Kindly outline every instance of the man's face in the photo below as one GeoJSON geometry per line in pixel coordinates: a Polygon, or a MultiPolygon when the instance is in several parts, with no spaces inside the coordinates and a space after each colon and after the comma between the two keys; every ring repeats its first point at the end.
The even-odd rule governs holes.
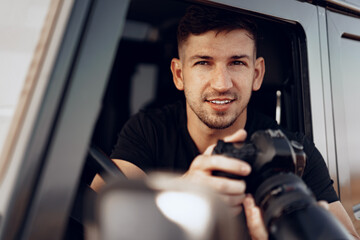
{"type": "Polygon", "coordinates": [[[263,58],[255,59],[254,42],[245,30],[234,30],[229,32],[224,31],[222,32],[210,31],[200,35],[190,35],[186,42],[179,49],[180,59],[173,59],[172,66],[172,70],[176,87],[180,90],[184,90],[187,106],[188,121],[200,121],[212,129],[224,129],[229,127],[236,123],[241,121],[241,117],[244,113],[250,98],[252,90],[258,90],[261,85],[264,72],[264,62],[263,58]]]}

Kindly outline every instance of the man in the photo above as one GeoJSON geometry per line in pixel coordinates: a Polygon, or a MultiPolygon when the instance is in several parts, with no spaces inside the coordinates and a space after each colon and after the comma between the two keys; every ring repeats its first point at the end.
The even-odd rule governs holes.
{"type": "MultiPolygon", "coordinates": [[[[201,183],[206,184],[216,190],[237,215],[244,206],[250,233],[253,239],[266,239],[267,235],[259,211],[250,195],[245,194],[245,181],[213,176],[212,172],[216,170],[244,176],[251,172],[251,167],[246,162],[218,155],[210,155],[218,139],[223,139],[228,142],[244,141],[247,136],[245,128],[250,136],[256,130],[271,128],[281,128],[273,121],[246,108],[248,104],[252,91],[257,91],[261,86],[265,71],[265,60],[261,57],[256,58],[256,28],[253,23],[237,14],[194,6],[189,8],[178,27],[178,44],[179,58],[174,58],[171,63],[174,84],[178,90],[184,91],[186,102],[184,107],[179,103],[156,110],[142,112],[133,117],[124,127],[111,157],[129,179],[146,176],[146,172],[159,169],[182,172],[182,177],[201,183]]],[[[315,146],[301,135],[286,132],[287,136],[302,143],[308,156],[308,160],[304,175],[304,180],[314,192],[318,200],[330,201],[329,210],[338,217],[351,234],[357,235],[347,214],[338,199],[332,185],[325,163],[315,146]]]]}

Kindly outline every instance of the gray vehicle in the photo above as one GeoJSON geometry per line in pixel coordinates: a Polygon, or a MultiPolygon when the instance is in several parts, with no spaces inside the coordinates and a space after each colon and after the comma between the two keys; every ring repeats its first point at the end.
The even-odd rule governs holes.
{"type": "Polygon", "coordinates": [[[337,192],[356,229],[360,232],[360,159],[359,123],[360,113],[357,109],[360,97],[360,0],[253,0],[249,1],[241,0],[188,1],[174,0],[56,0],[50,7],[46,27],[42,33],[40,47],[36,53],[7,134],[0,156],[0,239],[85,239],[84,222],[93,209],[94,205],[85,206],[95,195],[87,187],[96,172],[119,175],[107,161],[105,155],[109,155],[122,126],[129,117],[141,108],[159,106],[182,98],[173,85],[169,69],[170,59],[177,53],[175,33],[178,20],[190,4],[203,4],[252,16],[257,22],[262,33],[258,51],[266,60],[266,72],[263,86],[259,92],[253,94],[250,104],[271,117],[290,130],[303,132],[313,140],[325,159],[337,192]]]}

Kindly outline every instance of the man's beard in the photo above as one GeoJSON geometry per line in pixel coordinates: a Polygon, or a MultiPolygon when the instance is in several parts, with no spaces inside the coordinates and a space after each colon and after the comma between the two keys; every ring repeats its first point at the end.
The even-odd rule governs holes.
{"type": "MultiPolygon", "coordinates": [[[[241,97],[240,97],[233,93],[207,93],[202,96],[202,103],[194,102],[187,98],[188,104],[197,117],[208,127],[211,129],[225,129],[233,125],[246,107],[240,106],[239,111],[233,112],[227,112],[229,111],[222,112],[220,111],[211,113],[205,110],[205,108],[201,105],[209,99],[219,97],[228,97],[237,101],[241,102],[241,97]]],[[[185,91],[185,96],[187,93],[185,91]]]]}
{"type": "Polygon", "coordinates": [[[218,112],[214,114],[209,115],[206,111],[204,111],[201,109],[197,111],[196,112],[192,105],[189,106],[196,115],[205,125],[211,129],[225,129],[233,125],[243,111],[243,110],[236,114],[231,115],[226,112],[218,112]]]}

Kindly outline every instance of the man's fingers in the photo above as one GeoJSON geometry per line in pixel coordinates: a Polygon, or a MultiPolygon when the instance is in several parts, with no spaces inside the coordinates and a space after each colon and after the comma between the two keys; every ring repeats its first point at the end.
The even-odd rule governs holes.
{"type": "Polygon", "coordinates": [[[217,144],[213,144],[211,145],[205,150],[204,155],[211,155],[216,145],[217,144]]]}
{"type": "Polygon", "coordinates": [[[329,205],[327,201],[321,200],[319,202],[318,200],[318,205],[326,209],[327,210],[329,210],[329,205]]]}
{"type": "MultiPolygon", "coordinates": [[[[224,138],[223,140],[226,142],[242,142],[246,140],[247,134],[245,130],[244,129],[240,129],[233,134],[224,138]]],[[[211,155],[216,144],[212,144],[205,150],[204,154],[207,155],[211,155]]]]}
{"type": "Polygon", "coordinates": [[[247,136],[247,134],[245,130],[244,129],[240,129],[233,134],[224,138],[223,140],[226,142],[240,142],[245,141],[245,140],[247,136]]]}
{"type": "Polygon", "coordinates": [[[221,200],[227,204],[227,205],[231,207],[236,207],[234,208],[241,206],[245,198],[245,193],[241,194],[235,195],[220,195],[221,200]]]}
{"type": "Polygon", "coordinates": [[[228,178],[220,177],[209,177],[207,181],[207,184],[217,191],[218,193],[228,195],[233,195],[242,194],[245,192],[246,186],[245,181],[241,180],[233,180],[228,178]]]}
{"type": "Polygon", "coordinates": [[[261,214],[261,210],[255,205],[255,201],[251,195],[247,195],[245,199],[244,200],[244,206],[247,223],[249,231],[249,232],[253,240],[263,240],[268,239],[268,234],[263,221],[261,214]]]}
{"type": "Polygon", "coordinates": [[[219,155],[215,155],[209,156],[200,155],[195,159],[190,167],[192,169],[197,169],[205,171],[221,171],[234,174],[241,176],[246,176],[251,173],[251,168],[249,164],[247,162],[239,160],[240,159],[231,158],[219,155]]]}

